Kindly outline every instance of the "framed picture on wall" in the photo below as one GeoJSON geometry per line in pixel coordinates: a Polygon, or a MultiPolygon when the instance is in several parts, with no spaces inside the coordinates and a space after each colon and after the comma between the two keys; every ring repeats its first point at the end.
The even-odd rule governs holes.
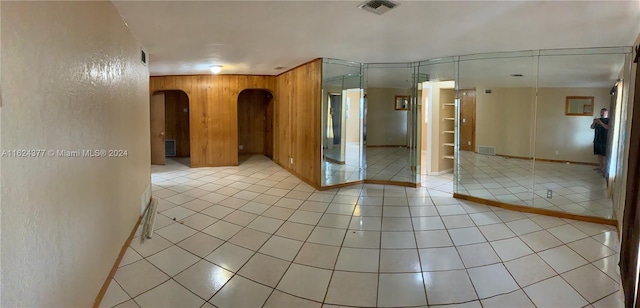
{"type": "Polygon", "coordinates": [[[410,101],[410,97],[408,96],[395,96],[395,110],[409,110],[410,106],[409,101],[410,101]]]}

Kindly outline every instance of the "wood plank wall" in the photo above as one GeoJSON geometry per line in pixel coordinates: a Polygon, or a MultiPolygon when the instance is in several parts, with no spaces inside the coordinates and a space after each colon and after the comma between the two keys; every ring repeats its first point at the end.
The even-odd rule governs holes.
{"type": "Polygon", "coordinates": [[[220,75],[189,75],[187,76],[162,76],[150,78],[150,93],[168,90],[183,90],[189,98],[190,114],[191,167],[220,166],[229,166],[238,165],[237,101],[239,93],[243,90],[248,88],[268,90],[274,94],[276,87],[276,76],[220,75]]]}
{"type": "Polygon", "coordinates": [[[251,89],[242,91],[239,96],[238,101],[238,143],[244,147],[238,150],[240,154],[265,154],[265,128],[267,105],[271,99],[271,94],[263,90],[255,90],[251,89]]]}
{"type": "Polygon", "coordinates": [[[189,101],[191,156],[191,167],[220,166],[229,166],[238,165],[238,96],[244,89],[266,89],[274,95],[274,161],[310,184],[319,187],[321,171],[320,148],[321,86],[322,59],[317,59],[277,76],[223,75],[159,76],[150,78],[150,95],[157,91],[182,90],[187,94],[189,101]],[[295,161],[290,164],[290,157],[295,161]]]}
{"type": "Polygon", "coordinates": [[[274,159],[297,175],[316,187],[320,187],[321,165],[320,153],[321,147],[321,99],[322,87],[321,83],[322,65],[322,59],[317,59],[278,76],[275,111],[275,132],[278,137],[275,147],[274,159]],[[293,164],[290,163],[290,158],[293,158],[293,164]]]}
{"type": "Polygon", "coordinates": [[[172,139],[176,140],[176,157],[186,157],[190,156],[189,118],[189,104],[187,96],[183,91],[167,91],[165,94],[165,139],[172,139]],[[184,111],[186,108],[187,112],[184,111]]]}

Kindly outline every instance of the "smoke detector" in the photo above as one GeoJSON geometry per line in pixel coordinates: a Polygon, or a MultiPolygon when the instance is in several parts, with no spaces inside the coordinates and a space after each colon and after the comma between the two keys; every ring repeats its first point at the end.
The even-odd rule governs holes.
{"type": "Polygon", "coordinates": [[[381,15],[389,11],[399,5],[400,4],[387,0],[370,0],[372,1],[367,1],[359,5],[358,7],[361,8],[366,11],[377,14],[377,15],[381,15]]]}

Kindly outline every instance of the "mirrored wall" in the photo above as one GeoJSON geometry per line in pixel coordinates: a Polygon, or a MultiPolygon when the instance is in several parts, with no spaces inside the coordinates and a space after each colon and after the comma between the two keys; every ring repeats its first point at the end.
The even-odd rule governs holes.
{"type": "Polygon", "coordinates": [[[458,170],[454,189],[456,193],[508,204],[579,215],[613,219],[614,215],[610,193],[611,181],[619,163],[620,143],[620,124],[627,122],[620,118],[623,107],[622,93],[616,90],[625,79],[625,68],[628,64],[628,48],[599,48],[593,49],[553,50],[489,54],[459,57],[458,98],[459,148],[457,159],[458,170]]]}
{"type": "Polygon", "coordinates": [[[416,98],[416,92],[417,66],[407,63],[397,63],[393,64],[366,64],[364,70],[366,103],[364,144],[366,149],[366,178],[368,182],[383,183],[418,183],[420,174],[416,153],[418,136],[419,132],[415,129],[417,121],[416,98]]]}
{"type": "Polygon", "coordinates": [[[323,59],[322,94],[322,170],[321,183],[325,186],[361,181],[364,177],[363,143],[364,129],[364,105],[362,64],[332,59],[323,59]]]}
{"type": "Polygon", "coordinates": [[[428,176],[450,174],[454,178],[452,192],[493,202],[585,216],[612,219],[615,214],[610,195],[621,172],[627,104],[626,96],[631,47],[608,47],[606,48],[546,50],[469,55],[429,60],[413,63],[381,64],[365,64],[325,59],[323,70],[323,186],[362,181],[373,183],[421,184],[421,176],[428,182],[428,176]]]}

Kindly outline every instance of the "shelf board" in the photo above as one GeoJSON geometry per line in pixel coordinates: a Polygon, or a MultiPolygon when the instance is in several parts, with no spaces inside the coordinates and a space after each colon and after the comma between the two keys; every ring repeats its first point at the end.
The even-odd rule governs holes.
{"type": "Polygon", "coordinates": [[[454,156],[450,155],[446,155],[444,156],[443,157],[443,158],[448,159],[454,159],[454,156]]]}
{"type": "Polygon", "coordinates": [[[455,118],[442,118],[445,120],[455,120],[455,118]]]}
{"type": "Polygon", "coordinates": [[[453,134],[456,132],[454,131],[443,131],[443,133],[448,133],[453,134]]]}
{"type": "Polygon", "coordinates": [[[454,143],[443,143],[443,146],[455,146],[454,143]]]}

